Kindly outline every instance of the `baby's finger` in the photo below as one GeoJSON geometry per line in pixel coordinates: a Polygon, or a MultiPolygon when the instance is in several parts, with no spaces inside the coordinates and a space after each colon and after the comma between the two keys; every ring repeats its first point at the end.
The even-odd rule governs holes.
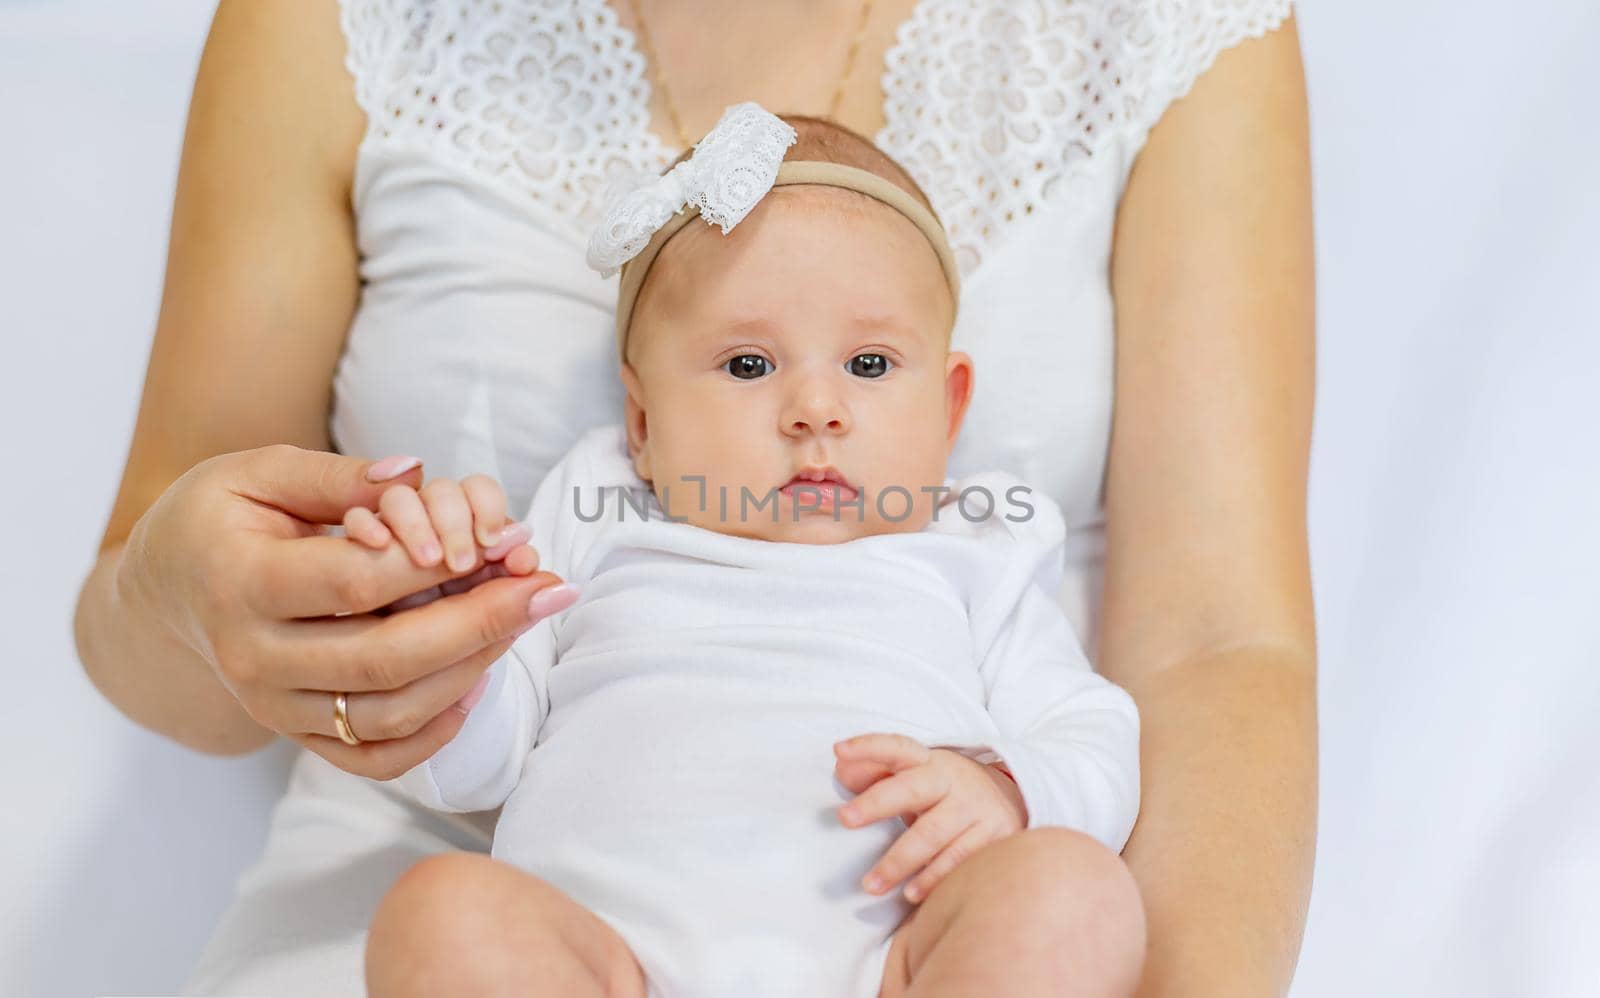
{"type": "Polygon", "coordinates": [[[471,569],[476,559],[476,546],[472,532],[472,511],[460,483],[452,479],[440,477],[426,483],[420,492],[430,520],[444,550],[446,566],[453,572],[464,572],[471,569]]]}
{"type": "Polygon", "coordinates": [[[949,790],[948,776],[933,767],[919,767],[899,773],[886,779],[879,780],[858,796],[838,809],[841,822],[847,827],[858,827],[891,817],[910,810],[920,813],[932,807],[945,798],[949,790]]]}
{"type": "Polygon", "coordinates": [[[860,759],[844,759],[836,762],[835,777],[842,786],[856,794],[860,794],[879,780],[893,775],[891,770],[874,760],[860,759]]]}
{"type": "Polygon", "coordinates": [[[475,474],[463,479],[461,486],[472,512],[473,529],[478,547],[492,548],[499,539],[507,521],[505,495],[497,481],[487,475],[475,474]]]}
{"type": "Polygon", "coordinates": [[[416,490],[406,486],[396,486],[385,491],[379,499],[379,513],[384,523],[400,541],[414,564],[420,568],[430,568],[438,564],[442,557],[442,549],[429,518],[429,513],[416,490]]]}
{"type": "Polygon", "coordinates": [[[346,536],[372,549],[381,549],[387,546],[394,537],[374,512],[363,506],[354,506],[346,512],[342,521],[346,536]]]}
{"type": "Polygon", "coordinates": [[[940,881],[954,869],[960,862],[997,837],[994,832],[981,822],[975,822],[940,851],[906,886],[903,892],[907,901],[916,903],[927,897],[940,881]]]}
{"type": "Polygon", "coordinates": [[[890,889],[921,869],[976,821],[948,808],[936,808],[923,815],[916,825],[903,832],[862,880],[863,890],[876,894],[890,889]]]}
{"type": "Polygon", "coordinates": [[[834,750],[839,759],[871,759],[882,763],[897,772],[901,770],[927,762],[932,752],[921,743],[907,736],[894,733],[868,733],[839,741],[834,744],[834,750]]]}

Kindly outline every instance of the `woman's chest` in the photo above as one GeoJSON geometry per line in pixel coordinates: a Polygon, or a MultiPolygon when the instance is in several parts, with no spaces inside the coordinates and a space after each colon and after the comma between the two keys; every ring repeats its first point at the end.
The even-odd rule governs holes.
{"type": "Polygon", "coordinates": [[[826,116],[864,135],[875,136],[885,125],[883,69],[900,29],[909,25],[924,4],[916,0],[839,0],[751,3],[746,0],[715,0],[698,4],[662,3],[657,0],[604,0],[620,26],[636,38],[651,87],[647,102],[651,130],[675,153],[685,145],[677,125],[691,138],[709,131],[729,103],[750,99],[776,111],[826,116]]]}
{"type": "MultiPolygon", "coordinates": [[[[617,285],[583,266],[583,245],[610,180],[664,165],[672,153],[653,132],[655,93],[636,43],[604,0],[565,0],[514,6],[519,15],[491,15],[490,6],[419,3],[402,33],[375,33],[353,58],[373,123],[358,162],[355,192],[364,292],[336,377],[332,436],[347,452],[417,452],[434,474],[494,473],[506,488],[514,511],[525,508],[543,475],[582,431],[617,420],[622,402],[610,332],[617,285]]],[[[953,345],[974,357],[977,389],[952,459],[952,475],[996,467],[1027,479],[1060,503],[1071,528],[1097,524],[1111,413],[1112,316],[1107,264],[1124,163],[1121,146],[1103,139],[1111,110],[1082,53],[1100,45],[1087,8],[963,2],[895,0],[874,10],[872,24],[900,24],[894,39],[865,37],[858,64],[879,69],[885,125],[876,138],[924,186],[951,235],[966,285],[953,345]]]]}

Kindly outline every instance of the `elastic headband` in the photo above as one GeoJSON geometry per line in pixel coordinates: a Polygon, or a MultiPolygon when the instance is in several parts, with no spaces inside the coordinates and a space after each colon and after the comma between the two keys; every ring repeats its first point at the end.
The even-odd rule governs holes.
{"type": "Polygon", "coordinates": [[[591,235],[586,256],[590,266],[606,276],[622,271],[615,328],[619,362],[625,361],[628,332],[635,301],[656,256],[676,232],[698,214],[727,234],[747,216],[773,187],[795,184],[829,186],[860,192],[898,211],[917,226],[937,254],[954,302],[959,299],[959,273],[944,230],[935,215],[904,189],[866,170],[825,161],[784,161],[785,152],[799,140],[793,126],[754,102],[744,102],[727,107],[718,122],[694,147],[692,153],[659,176],[643,178],[611,201],[591,235]]]}
{"type": "MultiPolygon", "coordinates": [[[[953,302],[959,303],[960,280],[955,258],[942,226],[934,215],[913,196],[898,186],[869,171],[832,162],[803,160],[782,162],[772,187],[805,184],[834,187],[862,193],[896,210],[916,225],[936,253],[948,283],[953,302]]],[[[616,317],[616,336],[619,362],[625,359],[628,334],[634,304],[655,259],[674,234],[701,213],[692,202],[665,223],[638,254],[622,266],[616,317]]]]}

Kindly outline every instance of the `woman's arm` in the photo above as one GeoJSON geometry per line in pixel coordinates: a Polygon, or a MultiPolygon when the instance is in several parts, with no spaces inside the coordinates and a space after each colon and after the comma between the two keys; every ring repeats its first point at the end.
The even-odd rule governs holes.
{"type": "Polygon", "coordinates": [[[223,0],[217,11],[196,80],[178,179],[164,292],[136,425],[118,494],[94,566],[81,589],[74,622],[78,651],[92,683],[129,718],[202,751],[237,754],[259,748],[273,737],[247,715],[196,651],[120,597],[116,567],[134,523],[175,480],[206,458],[278,442],[326,451],[330,382],[359,291],[348,190],[364,121],[343,65],[345,47],[333,0],[223,0]]]}
{"type": "Polygon", "coordinates": [[[1141,996],[1251,996],[1284,994],[1296,963],[1309,898],[1316,817],[1315,633],[1305,516],[1314,375],[1314,284],[1307,109],[1297,30],[1292,19],[1274,33],[1230,47],[1155,127],[1132,172],[1119,213],[1112,268],[1117,324],[1115,406],[1107,486],[1108,548],[1098,656],[1100,670],[1133,694],[1142,715],[1143,808],[1124,855],[1140,885],[1149,918],[1149,952],[1141,996]]]}

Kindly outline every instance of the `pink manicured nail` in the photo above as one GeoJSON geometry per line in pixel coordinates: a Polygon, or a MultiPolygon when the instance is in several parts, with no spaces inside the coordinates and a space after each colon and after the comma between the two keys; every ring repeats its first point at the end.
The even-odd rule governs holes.
{"type": "Polygon", "coordinates": [[[490,677],[489,671],[485,671],[471,690],[455,703],[454,707],[466,715],[480,701],[487,687],[490,677]]]}
{"type": "Polygon", "coordinates": [[[499,541],[485,551],[484,557],[486,561],[496,561],[504,558],[514,547],[527,541],[531,535],[528,527],[521,523],[513,523],[503,529],[503,534],[499,541]]]}
{"type": "Polygon", "coordinates": [[[367,480],[374,483],[388,481],[418,466],[422,463],[419,457],[401,455],[386,458],[370,466],[366,474],[367,480]]]}
{"type": "Polygon", "coordinates": [[[569,607],[576,602],[580,594],[579,587],[569,583],[562,583],[541,590],[533,596],[529,603],[528,612],[530,619],[537,621],[569,607]]]}

